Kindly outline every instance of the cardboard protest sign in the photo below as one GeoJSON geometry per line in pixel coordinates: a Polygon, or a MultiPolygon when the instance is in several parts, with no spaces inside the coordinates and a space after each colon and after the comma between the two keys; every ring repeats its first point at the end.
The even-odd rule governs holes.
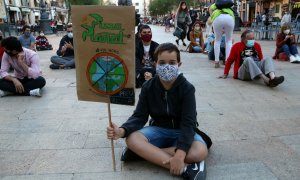
{"type": "Polygon", "coordinates": [[[114,6],[72,6],[72,18],[73,26],[76,69],[77,93],[79,100],[111,103],[131,105],[134,105],[135,70],[135,38],[134,34],[135,22],[135,10],[133,6],[124,6],[120,7],[114,6]]]}

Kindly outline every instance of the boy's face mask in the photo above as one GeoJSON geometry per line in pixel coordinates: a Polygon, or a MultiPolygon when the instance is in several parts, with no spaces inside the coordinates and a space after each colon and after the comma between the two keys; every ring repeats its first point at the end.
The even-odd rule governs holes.
{"type": "Polygon", "coordinates": [[[162,80],[168,82],[173,80],[177,78],[178,74],[178,64],[174,65],[166,64],[157,64],[156,68],[156,72],[160,78],[162,80]]]}

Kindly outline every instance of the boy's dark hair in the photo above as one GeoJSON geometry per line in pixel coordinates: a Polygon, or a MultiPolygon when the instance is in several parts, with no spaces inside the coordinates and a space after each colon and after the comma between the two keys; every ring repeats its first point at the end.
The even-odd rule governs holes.
{"type": "Polygon", "coordinates": [[[171,43],[162,43],[164,44],[160,44],[156,49],[154,53],[154,60],[156,63],[158,59],[158,55],[159,55],[164,52],[166,51],[170,53],[172,52],[176,52],[177,54],[177,59],[178,63],[181,62],[180,56],[180,52],[177,46],[171,43]]]}
{"type": "Polygon", "coordinates": [[[146,25],[142,25],[139,30],[139,34],[140,33],[145,29],[150,29],[151,30],[150,26],[146,25]]]}
{"type": "Polygon", "coordinates": [[[18,52],[22,52],[23,50],[22,46],[20,42],[16,37],[12,36],[8,37],[2,40],[1,45],[3,47],[10,51],[16,50],[18,52]]]}
{"type": "Polygon", "coordinates": [[[31,29],[31,27],[27,25],[24,25],[22,29],[23,33],[27,28],[30,29],[31,29]]]}

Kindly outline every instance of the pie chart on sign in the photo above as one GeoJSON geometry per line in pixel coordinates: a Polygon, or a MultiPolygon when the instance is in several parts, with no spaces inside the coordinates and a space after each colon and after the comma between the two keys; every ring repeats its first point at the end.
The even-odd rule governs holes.
{"type": "Polygon", "coordinates": [[[93,90],[94,90],[99,93],[106,95],[111,95],[115,94],[124,88],[127,82],[128,78],[128,70],[125,63],[124,62],[120,57],[114,54],[110,53],[98,53],[90,60],[88,66],[87,65],[86,75],[89,83],[93,90]]]}

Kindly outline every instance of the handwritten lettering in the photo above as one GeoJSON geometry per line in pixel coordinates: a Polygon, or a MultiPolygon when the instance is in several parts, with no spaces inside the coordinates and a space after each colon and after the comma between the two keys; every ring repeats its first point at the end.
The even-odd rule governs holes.
{"type": "Polygon", "coordinates": [[[124,37],[126,37],[123,32],[122,24],[120,23],[113,23],[103,22],[103,17],[97,14],[89,14],[90,17],[94,18],[94,19],[90,25],[85,24],[81,24],[81,28],[82,27],[87,30],[82,33],[82,40],[85,41],[88,39],[92,42],[106,43],[109,44],[125,44],[124,41],[124,37]],[[106,32],[95,33],[95,29],[99,31],[108,30],[111,32],[104,31],[106,32]],[[110,31],[118,31],[115,33],[110,31]]]}

